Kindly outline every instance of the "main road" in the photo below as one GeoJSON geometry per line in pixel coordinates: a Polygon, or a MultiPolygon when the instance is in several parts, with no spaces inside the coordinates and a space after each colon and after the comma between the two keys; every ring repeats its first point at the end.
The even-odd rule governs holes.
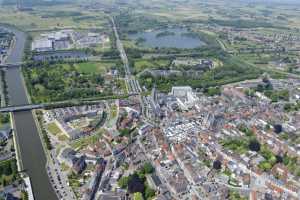
{"type": "MultiPolygon", "coordinates": [[[[46,170],[47,157],[46,157],[39,134],[35,120],[31,111],[21,111],[12,113],[16,139],[22,163],[21,164],[22,169],[30,178],[35,200],[56,200],[58,199],[50,183],[46,170]]],[[[6,72],[6,78],[9,96],[9,104],[12,106],[24,105],[30,102],[28,98],[20,67],[14,67],[12,68],[8,68],[6,72]]],[[[13,28],[8,28],[16,35],[15,43],[6,61],[8,63],[20,63],[22,60],[26,37],[25,33],[13,28]]]]}
{"type": "Polygon", "coordinates": [[[123,63],[125,71],[125,79],[127,86],[129,94],[132,94],[139,93],[142,91],[140,87],[139,82],[131,75],[131,71],[130,71],[128,59],[123,45],[119,37],[118,31],[114,20],[113,17],[110,17],[112,24],[113,31],[115,36],[116,44],[116,46],[120,54],[121,59],[123,63]]]}

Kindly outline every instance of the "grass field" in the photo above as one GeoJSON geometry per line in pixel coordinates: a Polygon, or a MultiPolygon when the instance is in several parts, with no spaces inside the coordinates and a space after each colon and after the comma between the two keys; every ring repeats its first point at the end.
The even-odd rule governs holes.
{"type": "Polygon", "coordinates": [[[63,141],[67,141],[69,138],[65,135],[61,134],[58,136],[58,140],[63,141]]]}
{"type": "Polygon", "coordinates": [[[109,105],[110,107],[109,119],[106,122],[105,126],[108,128],[112,128],[116,123],[118,119],[118,111],[119,113],[118,106],[114,103],[113,103],[109,105]]]}
{"type": "Polygon", "coordinates": [[[137,59],[139,60],[135,60],[134,65],[134,69],[136,73],[143,71],[145,69],[152,69],[163,68],[167,67],[170,63],[170,60],[162,59],[155,60],[141,59],[137,59]]]}
{"type": "Polygon", "coordinates": [[[112,105],[114,106],[111,106],[110,111],[110,117],[113,118],[117,117],[117,109],[118,109],[116,105],[112,105]]]}
{"type": "Polygon", "coordinates": [[[102,134],[102,130],[99,130],[99,132],[91,136],[84,137],[79,139],[75,141],[71,144],[72,148],[76,149],[74,150],[79,150],[89,145],[96,144],[94,143],[98,142],[102,134]]]}
{"type": "Polygon", "coordinates": [[[21,12],[16,10],[15,6],[4,6],[0,8],[0,18],[1,23],[5,23],[14,25],[27,31],[40,30],[60,29],[71,28],[89,29],[92,28],[107,28],[107,18],[100,12],[77,11],[80,10],[76,5],[67,5],[63,6],[58,6],[40,7],[36,7],[31,11],[21,12]]]}
{"type": "Polygon", "coordinates": [[[57,125],[55,122],[54,122],[47,124],[46,129],[47,127],[47,129],[50,133],[58,138],[58,140],[63,141],[67,141],[68,139],[68,138],[57,125]]]}
{"type": "Polygon", "coordinates": [[[55,122],[54,122],[47,124],[47,129],[51,134],[56,135],[61,134],[62,133],[61,129],[57,126],[55,122]]]}
{"type": "Polygon", "coordinates": [[[122,40],[122,44],[123,44],[125,48],[139,48],[135,43],[135,41],[133,40],[122,40]]]}
{"type": "Polygon", "coordinates": [[[95,46],[97,47],[93,47],[94,50],[98,52],[102,52],[101,53],[110,51],[112,49],[110,40],[109,42],[106,43],[102,45],[103,44],[99,45],[95,46]]]}
{"type": "Polygon", "coordinates": [[[112,62],[86,62],[84,63],[76,63],[75,66],[77,70],[81,73],[94,73],[105,74],[109,68],[110,68],[116,64],[112,62]]]}

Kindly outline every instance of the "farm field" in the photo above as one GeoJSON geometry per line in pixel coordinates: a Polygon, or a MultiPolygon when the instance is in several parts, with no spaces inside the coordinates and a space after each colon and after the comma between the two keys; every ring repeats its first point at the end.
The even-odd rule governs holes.
{"type": "Polygon", "coordinates": [[[0,15],[1,23],[11,24],[20,28],[26,31],[48,30],[57,29],[67,29],[71,28],[86,29],[96,28],[99,29],[107,27],[107,20],[103,14],[99,12],[97,13],[82,11],[78,11],[78,8],[75,6],[62,6],[38,7],[31,11],[22,12],[18,11],[11,12],[17,8],[10,6],[6,7],[0,7],[0,15]]]}

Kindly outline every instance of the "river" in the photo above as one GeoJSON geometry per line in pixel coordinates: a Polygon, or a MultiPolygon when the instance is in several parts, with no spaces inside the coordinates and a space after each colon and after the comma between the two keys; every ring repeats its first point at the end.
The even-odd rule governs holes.
{"type": "MultiPolygon", "coordinates": [[[[33,115],[31,111],[13,112],[13,117],[17,139],[20,151],[22,163],[23,170],[29,175],[31,182],[34,196],[36,200],[56,200],[58,199],[50,183],[49,178],[46,171],[46,164],[47,160],[39,135],[37,127],[33,115]]],[[[20,67],[14,67],[7,70],[6,75],[9,97],[9,105],[18,105],[27,104],[29,101],[26,94],[26,89],[23,81],[20,67]]],[[[14,32],[16,36],[16,42],[6,62],[12,64],[21,62],[23,54],[26,37],[24,33],[16,29],[10,28],[10,30],[14,32]]]]}

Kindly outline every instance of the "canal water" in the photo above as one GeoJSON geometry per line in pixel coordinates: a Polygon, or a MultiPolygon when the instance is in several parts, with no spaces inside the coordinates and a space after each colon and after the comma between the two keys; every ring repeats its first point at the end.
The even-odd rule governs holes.
{"type": "MultiPolygon", "coordinates": [[[[46,164],[47,160],[45,155],[33,115],[31,111],[14,112],[13,115],[16,134],[21,156],[23,170],[29,175],[31,182],[35,199],[38,200],[56,200],[58,199],[50,183],[49,178],[46,171],[46,164]]],[[[27,104],[29,101],[27,97],[26,92],[25,86],[22,78],[21,71],[20,67],[15,67],[7,70],[6,75],[9,97],[9,105],[18,105],[27,104]]],[[[22,61],[23,51],[24,51],[25,37],[24,33],[15,29],[10,29],[15,33],[16,37],[16,42],[15,46],[7,60],[7,63],[18,63],[22,61]]]]}

